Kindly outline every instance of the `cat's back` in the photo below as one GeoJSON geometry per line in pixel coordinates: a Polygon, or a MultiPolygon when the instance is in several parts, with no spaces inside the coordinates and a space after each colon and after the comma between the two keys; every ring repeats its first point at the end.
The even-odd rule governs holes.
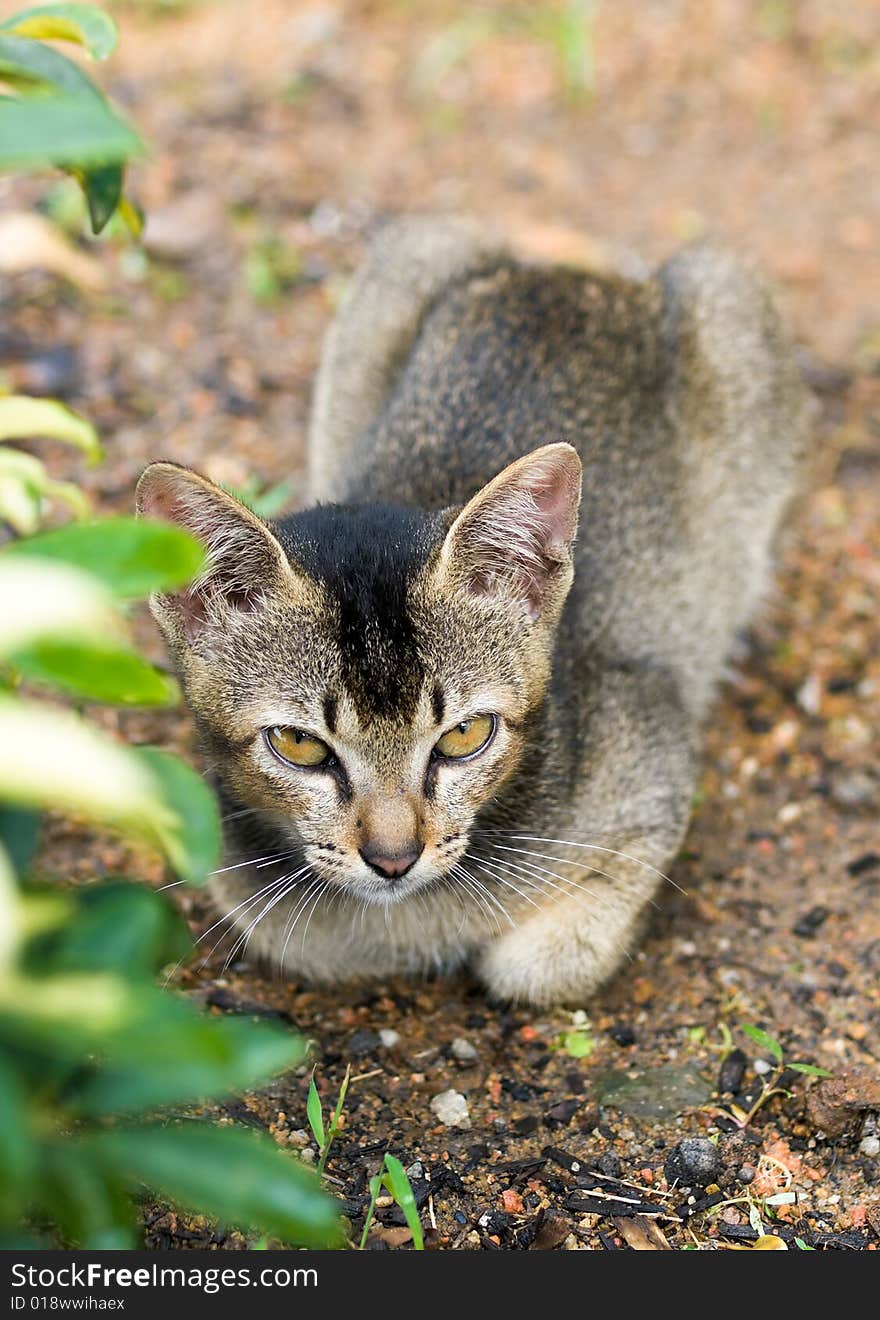
{"type": "Polygon", "coordinates": [[[464,502],[507,463],[548,442],[565,439],[578,450],[586,466],[595,467],[622,450],[651,445],[656,431],[650,414],[664,375],[660,290],[655,283],[640,284],[571,270],[527,267],[508,259],[468,277],[450,281],[428,306],[404,360],[398,364],[380,409],[350,447],[337,487],[341,498],[394,500],[435,508],[464,502]]]}
{"type": "Polygon", "coordinates": [[[436,508],[463,503],[508,463],[548,442],[568,441],[584,462],[584,481],[574,587],[565,617],[579,648],[602,630],[607,650],[626,661],[668,664],[679,672],[701,708],[733,634],[751,611],[765,580],[774,533],[795,490],[806,447],[805,399],[791,348],[772,298],[761,276],[723,251],[701,246],[682,253],[644,280],[522,264],[480,240],[470,228],[444,229],[436,268],[429,257],[438,231],[425,222],[393,231],[368,262],[337,322],[325,359],[312,433],[320,497],[355,502],[378,500],[436,508]],[[326,400],[349,401],[334,419],[326,400]]]}

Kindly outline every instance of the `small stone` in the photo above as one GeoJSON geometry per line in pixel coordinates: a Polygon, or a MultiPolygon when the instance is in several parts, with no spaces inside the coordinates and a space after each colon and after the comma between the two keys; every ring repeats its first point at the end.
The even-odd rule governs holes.
{"type": "Polygon", "coordinates": [[[444,1126],[467,1129],[471,1126],[467,1102],[463,1094],[451,1089],[432,1097],[429,1108],[444,1126]]]}
{"type": "Polygon", "coordinates": [[[667,1180],[670,1184],[677,1181],[678,1185],[705,1187],[714,1181],[720,1169],[720,1157],[716,1146],[706,1138],[685,1138],[674,1146],[665,1162],[665,1169],[667,1180]]]}
{"type": "Polygon", "coordinates": [[[472,1063],[477,1061],[479,1057],[478,1052],[472,1043],[465,1038],[460,1037],[453,1040],[450,1047],[450,1052],[457,1061],[464,1063],[472,1063]]]}
{"type": "Polygon", "coordinates": [[[833,779],[830,792],[830,796],[835,805],[845,810],[856,810],[874,805],[878,797],[878,785],[875,779],[863,772],[856,771],[848,774],[840,774],[833,779]]]}
{"type": "Polygon", "coordinates": [[[381,1037],[376,1033],[364,1027],[355,1031],[349,1038],[345,1046],[346,1052],[350,1055],[356,1057],[372,1054],[381,1043],[381,1037]]]}
{"type": "Polygon", "coordinates": [[[797,920],[792,929],[793,934],[801,938],[812,939],[831,914],[829,908],[822,906],[814,906],[797,920]]]}
{"type": "Polygon", "coordinates": [[[608,1033],[612,1040],[619,1046],[623,1048],[633,1046],[636,1042],[636,1036],[634,1030],[629,1024],[619,1023],[609,1027],[608,1033]]]}
{"type": "Polygon", "coordinates": [[[622,1174],[622,1169],[621,1162],[618,1156],[609,1152],[600,1156],[596,1163],[596,1170],[605,1176],[616,1179],[620,1178],[622,1174]]]}
{"type": "Polygon", "coordinates": [[[314,1163],[316,1156],[314,1148],[309,1146],[301,1150],[300,1155],[301,1161],[308,1164],[314,1163]]]}
{"type": "Polygon", "coordinates": [[[718,1090],[720,1094],[737,1094],[741,1089],[747,1062],[744,1052],[738,1048],[734,1048],[726,1056],[719,1071],[718,1090]]]}
{"type": "Polygon", "coordinates": [[[756,1167],[744,1163],[737,1172],[737,1179],[741,1184],[748,1185],[753,1181],[756,1175],[756,1167]]]}
{"type": "Polygon", "coordinates": [[[753,1060],[753,1067],[755,1072],[760,1075],[768,1075],[772,1070],[773,1065],[766,1060],[761,1058],[753,1060]]]}
{"type": "Polygon", "coordinates": [[[224,230],[225,220],[222,206],[215,195],[207,190],[194,190],[177,196],[165,206],[150,211],[145,227],[142,241],[148,252],[162,260],[173,261],[186,261],[207,250],[215,243],[224,230]]]}
{"type": "Polygon", "coordinates": [[[867,1135],[861,1141],[859,1147],[859,1151],[866,1156],[873,1159],[880,1155],[880,1137],[873,1135],[867,1135]]]}
{"type": "Polygon", "coordinates": [[[410,1180],[420,1180],[424,1178],[424,1166],[420,1161],[416,1161],[407,1167],[405,1171],[410,1180]]]}
{"type": "Polygon", "coordinates": [[[380,1029],[378,1034],[381,1044],[388,1049],[393,1048],[401,1041],[400,1033],[390,1028],[380,1029]]]}
{"type": "Polygon", "coordinates": [[[302,1148],[307,1147],[312,1140],[312,1137],[309,1131],[305,1129],[290,1131],[288,1138],[288,1143],[294,1146],[302,1148]]]}

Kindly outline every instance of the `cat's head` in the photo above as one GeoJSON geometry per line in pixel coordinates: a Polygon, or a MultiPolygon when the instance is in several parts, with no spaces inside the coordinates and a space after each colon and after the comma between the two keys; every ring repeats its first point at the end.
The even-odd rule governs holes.
{"type": "Polygon", "coordinates": [[[280,839],[299,849],[315,874],[369,902],[394,902],[446,874],[465,850],[476,815],[518,768],[547,683],[555,629],[570,585],[581,475],[579,458],[569,445],[545,446],[508,466],[462,508],[438,513],[390,506],[321,506],[295,515],[270,528],[230,494],[185,468],[162,462],[148,467],[138,487],[139,512],[184,526],[206,545],[208,567],[194,586],[152,599],[153,611],[169,645],[216,774],[237,807],[255,809],[280,839]]]}

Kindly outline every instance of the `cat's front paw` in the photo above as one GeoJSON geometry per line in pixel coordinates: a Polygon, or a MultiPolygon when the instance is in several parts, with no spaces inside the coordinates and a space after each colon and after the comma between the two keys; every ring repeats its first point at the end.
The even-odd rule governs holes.
{"type": "Polygon", "coordinates": [[[499,1000],[545,1007],[556,1003],[575,1001],[580,1004],[600,986],[614,971],[618,958],[603,959],[596,950],[579,944],[575,947],[563,935],[556,939],[545,934],[537,940],[527,925],[498,939],[484,948],[475,960],[475,970],[492,997],[499,1000]]]}

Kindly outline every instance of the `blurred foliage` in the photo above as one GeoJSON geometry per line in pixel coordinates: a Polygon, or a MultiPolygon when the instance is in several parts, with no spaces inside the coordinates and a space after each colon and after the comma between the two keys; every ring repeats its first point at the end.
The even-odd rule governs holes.
{"type": "Polygon", "coordinates": [[[243,502],[259,517],[270,520],[276,517],[291,505],[297,493],[297,486],[292,482],[285,480],[266,486],[257,475],[250,475],[244,485],[237,486],[221,483],[226,490],[236,498],[243,502]]]}
{"type": "Polygon", "coordinates": [[[286,242],[278,235],[269,233],[258,238],[249,245],[244,262],[244,274],[248,292],[255,302],[270,305],[277,303],[281,296],[295,285],[302,276],[302,258],[298,250],[286,242]]]}
{"type": "Polygon", "coordinates": [[[125,162],[143,152],[143,143],[79,66],[46,42],[66,41],[82,47],[92,59],[104,60],[117,46],[117,25],[105,12],[90,4],[45,4],[24,10],[0,22],[0,81],[6,89],[0,101],[0,170],[53,167],[63,167],[78,181],[86,198],[93,232],[99,233],[117,213],[133,232],[140,233],[140,214],[123,194],[125,162]]]}
{"type": "Polygon", "coordinates": [[[553,52],[563,94],[569,102],[589,101],[595,95],[595,33],[600,0],[557,0],[551,4],[506,3],[491,9],[475,9],[445,27],[428,43],[415,65],[412,76],[412,87],[417,95],[430,95],[442,79],[470,57],[477,48],[500,36],[527,37],[542,43],[553,52]]]}
{"type": "MultiPolygon", "coordinates": [[[[137,654],[129,636],[125,602],[190,581],[204,563],[200,545],[172,526],[127,518],[87,521],[34,533],[53,484],[35,479],[22,497],[15,468],[0,481],[0,503],[9,538],[0,551],[0,1245],[35,1245],[53,1240],[97,1249],[135,1244],[132,1195],[146,1186],[184,1206],[292,1242],[326,1246],[335,1240],[337,1214],[312,1173],[268,1139],[228,1128],[157,1120],[154,1113],[250,1087],[302,1059],[303,1043],[281,1028],[208,1017],[153,983],[160,968],[185,957],[191,944],[186,927],[162,897],[121,878],[106,878],[70,892],[50,888],[35,861],[44,811],[71,811],[161,848],[181,880],[202,881],[218,862],[221,830],[215,800],[199,775],[164,751],[120,746],[72,710],[22,694],[22,680],[91,700],[151,706],[177,700],[175,683],[137,654]]],[[[0,462],[29,428],[76,446],[94,458],[100,453],[92,428],[69,410],[42,400],[0,399],[0,462]]]]}
{"type": "MultiPolygon", "coordinates": [[[[159,970],[188,956],[189,930],[163,897],[121,877],[106,877],[73,889],[56,886],[37,861],[46,812],[67,812],[161,850],[180,882],[202,883],[218,864],[222,836],[216,800],[200,774],[158,749],[123,746],[62,700],[161,707],[179,699],[175,681],[140,655],[131,638],[127,612],[130,602],[189,583],[205,565],[202,546],[174,526],[126,517],[91,520],[86,494],[74,483],[58,481],[20,442],[40,437],[71,446],[93,463],[102,457],[96,431],[84,418],[54,400],[0,395],[0,1248],[61,1244],[104,1249],[137,1245],[134,1198],[148,1188],[190,1210],[296,1244],[327,1246],[338,1243],[338,1212],[314,1174],[265,1135],[181,1120],[176,1110],[253,1086],[302,1060],[305,1044],[283,1028],[209,1016],[154,983],[159,970]],[[46,514],[59,501],[74,513],[74,522],[42,531],[46,514]]],[[[0,168],[60,163],[80,182],[95,231],[117,213],[132,222],[132,211],[122,194],[123,164],[141,145],[83,73],[45,41],[74,41],[100,59],[116,46],[116,24],[91,5],[61,4],[32,8],[0,23],[0,80],[19,97],[0,97],[0,168]]]]}

